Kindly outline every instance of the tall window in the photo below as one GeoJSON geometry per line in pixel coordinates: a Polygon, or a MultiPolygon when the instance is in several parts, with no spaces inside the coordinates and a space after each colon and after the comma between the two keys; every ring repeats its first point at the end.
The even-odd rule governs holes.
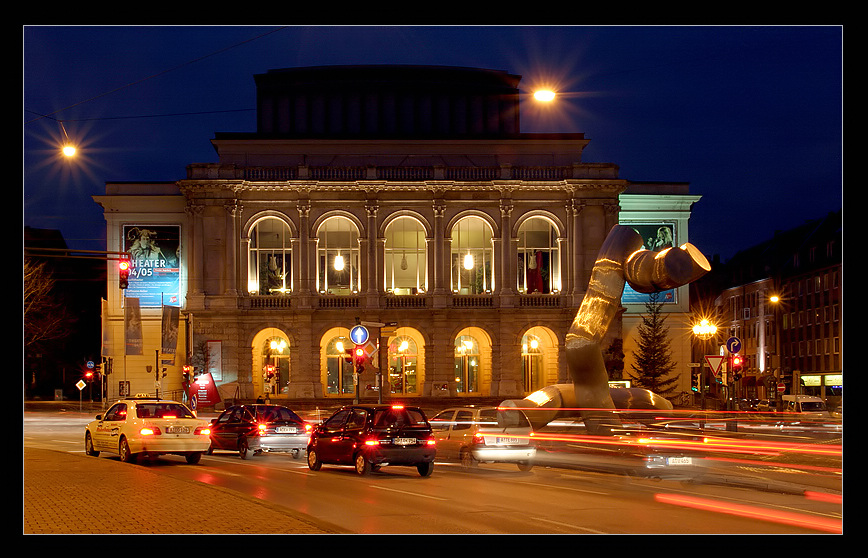
{"type": "Polygon", "coordinates": [[[530,393],[545,387],[544,380],[544,370],[542,348],[540,338],[535,335],[529,334],[524,334],[522,341],[522,365],[524,385],[525,392],[530,393]]]}
{"type": "Polygon", "coordinates": [[[326,392],[334,395],[354,393],[354,386],[353,377],[354,367],[352,362],[347,362],[345,349],[354,347],[353,343],[348,336],[338,335],[330,339],[327,343],[325,348],[327,385],[326,392]]]}
{"type": "Polygon", "coordinates": [[[557,292],[561,289],[560,263],[556,229],[549,220],[539,217],[534,217],[527,220],[520,226],[518,234],[518,291],[530,294],[536,292],[545,294],[557,292]]]}
{"type": "Polygon", "coordinates": [[[411,336],[400,335],[391,339],[389,345],[389,381],[391,393],[414,394],[418,393],[418,351],[416,342],[411,336]]]}
{"type": "Polygon", "coordinates": [[[261,351],[264,393],[275,394],[283,393],[287,387],[289,376],[289,348],[287,340],[278,334],[267,338],[263,344],[261,351]]]}
{"type": "Polygon", "coordinates": [[[353,222],[344,217],[331,217],[319,229],[317,237],[318,266],[317,287],[321,293],[340,294],[350,294],[360,291],[360,278],[359,267],[360,259],[359,234],[353,222]]]}
{"type": "Polygon", "coordinates": [[[248,292],[261,295],[284,294],[291,291],[292,280],[291,267],[291,241],[289,227],[281,220],[277,218],[266,218],[255,224],[250,235],[248,273],[248,292]]]}
{"type": "Polygon", "coordinates": [[[394,220],[388,227],[386,231],[385,250],[385,290],[397,294],[415,294],[425,292],[427,285],[427,265],[425,231],[422,225],[416,219],[409,217],[401,217],[394,220]]]}
{"type": "Polygon", "coordinates": [[[455,354],[454,359],[456,390],[459,393],[469,393],[479,391],[478,385],[480,368],[480,351],[478,342],[474,337],[467,335],[462,335],[456,338],[455,345],[455,354]]]}
{"type": "Polygon", "coordinates": [[[479,294],[493,291],[493,235],[488,223],[479,217],[471,216],[459,220],[453,228],[451,239],[451,284],[453,292],[460,294],[479,294]]]}

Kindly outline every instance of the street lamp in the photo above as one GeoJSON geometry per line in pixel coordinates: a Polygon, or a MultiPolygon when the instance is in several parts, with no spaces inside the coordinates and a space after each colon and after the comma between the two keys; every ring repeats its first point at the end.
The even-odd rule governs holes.
{"type": "Polygon", "coordinates": [[[694,325],[692,329],[695,336],[702,341],[703,357],[700,361],[700,381],[701,409],[705,411],[706,403],[705,399],[706,393],[706,375],[704,372],[705,361],[704,354],[707,352],[705,348],[705,342],[715,336],[717,332],[717,326],[704,317],[700,322],[694,325]]]}
{"type": "Polygon", "coordinates": [[[536,100],[543,102],[549,102],[553,101],[556,95],[554,91],[548,90],[537,90],[533,95],[536,100]]]}

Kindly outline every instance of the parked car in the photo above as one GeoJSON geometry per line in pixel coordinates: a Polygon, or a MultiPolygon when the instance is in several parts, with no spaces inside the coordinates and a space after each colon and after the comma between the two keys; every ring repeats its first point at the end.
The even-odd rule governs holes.
{"type": "Polygon", "coordinates": [[[306,448],[312,426],[302,419],[293,411],[285,406],[269,404],[251,404],[249,405],[235,405],[228,408],[211,422],[211,446],[208,450],[209,454],[215,450],[237,451],[242,459],[264,452],[268,453],[275,452],[291,453],[297,459],[306,448]]]}
{"type": "Polygon", "coordinates": [[[325,464],[353,465],[358,474],[364,475],[385,465],[415,466],[422,477],[431,476],[436,451],[435,442],[430,425],[423,411],[417,407],[398,405],[371,404],[345,406],[312,430],[307,448],[309,469],[317,471],[325,464]]]}
{"type": "Polygon", "coordinates": [[[522,472],[531,470],[536,453],[536,448],[533,442],[533,428],[521,409],[466,406],[446,409],[437,414],[430,422],[437,442],[437,459],[459,460],[464,466],[471,467],[481,463],[491,463],[496,462],[515,463],[522,472]]]}
{"type": "Polygon", "coordinates": [[[777,409],[777,399],[763,399],[759,401],[757,406],[757,410],[761,412],[775,412],[777,409]]]}
{"type": "Polygon", "coordinates": [[[189,464],[196,464],[210,445],[208,421],[200,419],[183,403],[146,396],[139,396],[119,400],[85,426],[85,451],[87,455],[97,456],[102,452],[118,454],[123,462],[135,462],[140,455],[151,457],[168,454],[183,455],[189,464]]]}

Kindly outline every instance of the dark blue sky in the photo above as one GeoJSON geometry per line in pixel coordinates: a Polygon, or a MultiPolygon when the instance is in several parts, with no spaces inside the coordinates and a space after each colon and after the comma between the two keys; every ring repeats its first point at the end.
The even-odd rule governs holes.
{"type": "Polygon", "coordinates": [[[255,91],[253,75],[277,68],[340,64],[423,64],[483,67],[518,74],[528,91],[538,82],[550,82],[562,92],[555,119],[523,107],[522,132],[582,132],[590,142],[582,161],[619,164],[621,177],[629,180],[690,182],[692,194],[701,195],[690,222],[690,240],[708,255],[720,254],[722,259],[771,237],[776,229],[788,229],[842,207],[842,27],[833,26],[678,26],[518,27],[514,26],[346,27],[32,26],[23,28],[23,224],[61,230],[70,246],[81,249],[104,249],[105,226],[100,207],[90,199],[112,181],[172,181],[185,178],[187,164],[217,161],[210,141],[216,132],[255,132],[255,91]],[[57,159],[54,146],[63,131],[83,146],[75,166],[57,159]]]}

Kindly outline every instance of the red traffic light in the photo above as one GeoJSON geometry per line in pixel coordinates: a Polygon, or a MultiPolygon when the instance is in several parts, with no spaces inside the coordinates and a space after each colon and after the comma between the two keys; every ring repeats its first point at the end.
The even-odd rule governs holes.
{"type": "Polygon", "coordinates": [[[118,275],[120,289],[126,289],[128,286],[128,280],[131,267],[131,262],[127,259],[120,259],[118,266],[119,277],[118,275]]]}
{"type": "Polygon", "coordinates": [[[743,359],[741,355],[737,354],[733,356],[733,362],[732,360],[733,368],[736,369],[741,368],[741,367],[743,363],[743,359]]]}
{"type": "Polygon", "coordinates": [[[355,349],[355,355],[357,359],[361,359],[365,357],[365,352],[363,347],[359,346],[358,345],[355,349]]]}

